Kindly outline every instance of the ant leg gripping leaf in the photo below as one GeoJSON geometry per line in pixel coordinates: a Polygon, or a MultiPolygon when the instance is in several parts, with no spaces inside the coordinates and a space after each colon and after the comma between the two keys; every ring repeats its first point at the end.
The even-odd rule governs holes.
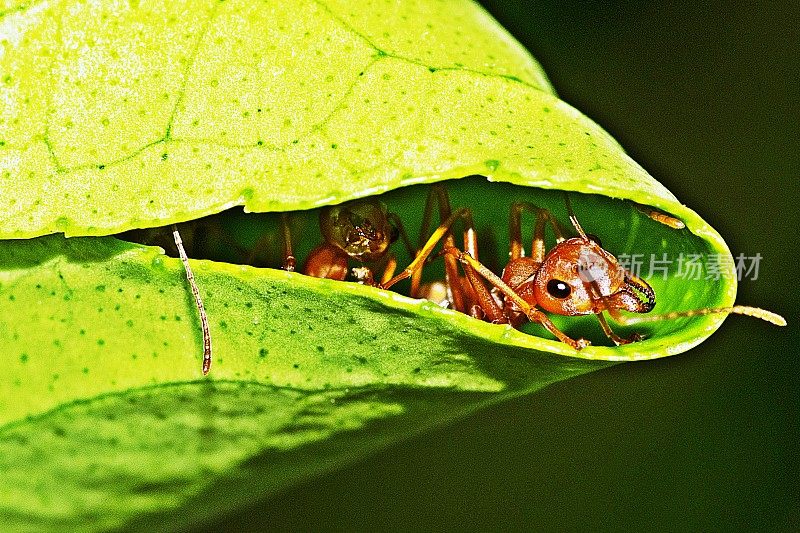
{"type": "Polygon", "coordinates": [[[720,325],[724,315],[700,316],[646,326],[647,340],[619,347],[593,346],[578,352],[536,330],[528,333],[478,321],[435,304],[360,285],[317,279],[283,271],[195,259],[190,261],[209,318],[215,361],[210,377],[201,377],[203,342],[196,309],[181,263],[158,248],[129,243],[112,235],[189,221],[239,206],[252,213],[298,211],[381,193],[406,222],[419,218],[425,196],[424,184],[481,175],[447,184],[455,205],[472,207],[478,230],[491,233],[499,248],[507,241],[507,207],[517,200],[544,204],[565,219],[560,191],[569,191],[584,226],[622,253],[716,256],[723,267],[715,283],[670,276],[650,281],[662,299],[657,312],[733,305],[736,289],[731,254],[718,234],[633,161],[607,133],[556,96],[536,61],[479,7],[470,1],[358,3],[340,1],[254,2],[237,1],[116,3],[42,0],[0,7],[0,454],[0,522],[15,528],[84,529],[169,527],[190,515],[199,523],[237,506],[246,498],[270,494],[418,431],[480,408],[619,361],[660,357],[682,352],[703,341],[720,325]],[[638,211],[641,205],[668,213],[685,224],[685,229],[668,228],[638,211]]]}

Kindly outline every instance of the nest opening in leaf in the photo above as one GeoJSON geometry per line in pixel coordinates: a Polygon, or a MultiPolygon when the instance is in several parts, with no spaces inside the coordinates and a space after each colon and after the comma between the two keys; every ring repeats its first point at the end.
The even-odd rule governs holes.
{"type": "MultiPolygon", "coordinates": [[[[601,238],[604,248],[616,256],[622,264],[649,282],[657,295],[656,313],[710,306],[722,298],[722,291],[712,279],[706,279],[707,264],[712,251],[706,242],[684,229],[673,228],[648,217],[637,204],[596,195],[570,193],[575,214],[586,231],[601,238]],[[695,271],[686,271],[691,263],[695,271]]],[[[568,232],[567,237],[576,235],[570,226],[563,193],[555,191],[490,182],[480,175],[442,183],[449,195],[452,208],[469,207],[473,212],[478,238],[480,261],[499,275],[509,259],[509,210],[514,201],[524,201],[548,209],[568,232]]],[[[246,213],[239,207],[179,225],[190,258],[279,269],[284,261],[281,213],[246,213]]],[[[417,243],[426,199],[431,189],[430,185],[417,185],[389,192],[378,197],[387,207],[388,211],[399,216],[412,242],[417,243]]],[[[323,241],[319,221],[319,208],[287,213],[298,271],[302,271],[304,261],[313,248],[323,241]]],[[[584,336],[596,344],[609,344],[593,316],[569,317],[550,315],[554,323],[571,337],[584,336]]],[[[167,255],[178,256],[169,228],[151,228],[119,234],[120,239],[141,244],[162,246],[167,255]]],[[[689,318],[682,318],[667,324],[645,324],[634,327],[614,326],[623,336],[636,331],[650,337],[683,328],[689,318]]],[[[423,283],[444,280],[443,260],[435,258],[424,267],[423,283]]],[[[523,215],[522,232],[524,247],[529,251],[533,233],[534,217],[523,215]]],[[[401,242],[395,242],[390,250],[398,259],[398,269],[404,268],[412,259],[401,242]]],[[[525,324],[523,330],[533,335],[551,337],[540,325],[525,324]]],[[[463,225],[459,222],[453,227],[457,246],[462,247],[463,225]]],[[[546,245],[548,250],[556,243],[552,231],[546,231],[546,245]]],[[[392,289],[407,295],[408,281],[396,284],[392,289]]],[[[434,212],[431,232],[438,223],[438,214],[434,212]]],[[[357,261],[350,261],[350,267],[362,266],[357,261]]],[[[376,264],[376,273],[381,272],[382,264],[376,264]]]]}

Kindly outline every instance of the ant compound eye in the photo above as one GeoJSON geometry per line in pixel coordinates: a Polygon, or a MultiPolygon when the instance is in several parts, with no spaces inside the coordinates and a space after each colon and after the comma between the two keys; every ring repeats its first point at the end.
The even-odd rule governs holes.
{"type": "Polygon", "coordinates": [[[562,299],[567,298],[571,292],[571,287],[564,282],[560,280],[555,279],[551,279],[547,284],[547,291],[549,295],[555,298],[562,299]]]}
{"type": "Polygon", "coordinates": [[[598,246],[602,248],[602,243],[600,239],[600,238],[593,234],[588,234],[587,232],[586,236],[589,240],[593,241],[598,246]]]}

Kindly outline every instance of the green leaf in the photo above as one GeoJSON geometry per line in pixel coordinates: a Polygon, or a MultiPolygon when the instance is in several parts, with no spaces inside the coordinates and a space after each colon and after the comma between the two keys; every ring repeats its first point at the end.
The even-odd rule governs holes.
{"type": "MultiPolygon", "coordinates": [[[[454,204],[474,207],[477,228],[497,244],[481,258],[500,268],[506,248],[508,206],[517,199],[533,200],[566,220],[560,191],[572,191],[578,217],[616,253],[717,255],[730,263],[730,253],[717,233],[634,162],[607,133],[555,96],[537,63],[476,5],[468,2],[388,2],[352,9],[352,3],[150,2],[143,6],[39,1],[1,11],[0,96],[5,106],[0,121],[0,263],[0,469],[0,520],[15,527],[102,529],[126,524],[147,529],[155,522],[129,520],[149,512],[163,528],[181,521],[189,509],[197,523],[235,506],[248,496],[269,494],[429,426],[619,360],[645,359],[683,352],[711,335],[723,318],[712,316],[648,325],[646,341],[617,348],[594,346],[578,353],[533,328],[524,332],[486,323],[393,293],[274,270],[197,260],[192,262],[210,319],[215,351],[212,379],[200,379],[200,326],[180,263],[157,250],[105,235],[200,218],[241,204],[250,212],[293,211],[391,191],[382,198],[415,230],[429,182],[483,175],[447,184],[454,204]],[[688,229],[676,231],[650,220],[623,199],[657,207],[684,220],[688,229]]],[[[714,283],[671,275],[650,280],[660,299],[656,312],[732,304],[736,287],[731,267],[714,283]]],[[[295,217],[303,232],[298,249],[307,251],[319,238],[313,210],[295,217]]],[[[270,215],[250,215],[226,222],[242,234],[270,227],[270,215]]],[[[597,335],[596,324],[565,318],[557,323],[571,334],[597,335]]]]}
{"type": "Polygon", "coordinates": [[[257,491],[273,492],[318,471],[350,460],[387,442],[511,396],[609,364],[531,354],[523,348],[499,349],[489,339],[464,333],[462,322],[471,320],[428,304],[360,287],[273,270],[197,261],[196,270],[211,318],[217,355],[212,380],[199,380],[197,326],[178,260],[163,257],[157,250],[106,239],[52,237],[6,243],[0,312],[14,321],[3,323],[4,376],[0,399],[0,471],[0,511],[6,523],[102,528],[116,525],[137,514],[190,505],[193,497],[204,501],[198,517],[219,512],[236,503],[229,493],[202,494],[209,483],[245,478],[248,485],[257,482],[257,491]],[[260,456],[254,473],[239,463],[260,456]]]}

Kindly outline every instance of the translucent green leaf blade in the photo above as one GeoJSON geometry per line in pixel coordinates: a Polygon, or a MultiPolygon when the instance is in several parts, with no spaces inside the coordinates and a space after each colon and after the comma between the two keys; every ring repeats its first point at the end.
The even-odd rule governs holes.
{"type": "Polygon", "coordinates": [[[119,524],[139,514],[171,509],[196,496],[209,517],[236,504],[229,494],[200,495],[206,485],[235,478],[260,494],[276,491],[320,470],[351,460],[418,429],[447,421],[483,406],[607,364],[547,355],[534,357],[523,348],[497,350],[491,340],[466,334],[435,306],[385,294],[377,299],[365,297],[348,285],[275,271],[206,263],[195,265],[212,323],[217,354],[211,382],[194,382],[199,373],[197,326],[185,291],[180,263],[153,250],[110,239],[49,237],[7,245],[0,291],[0,316],[15,318],[1,323],[5,371],[0,388],[0,442],[3,476],[0,486],[3,521],[55,526],[105,527],[119,524]],[[256,478],[238,472],[240,462],[267,453],[256,478]],[[302,459],[320,445],[319,462],[302,459]],[[326,441],[334,437],[340,449],[329,450],[326,441]],[[334,312],[346,305],[348,313],[334,312]]]}
{"type": "MultiPolygon", "coordinates": [[[[730,253],[718,234],[627,156],[605,131],[556,97],[536,61],[474,3],[456,1],[355,4],[346,2],[160,2],[119,4],[42,1],[0,9],[0,239],[0,440],[0,521],[17,527],[102,529],[127,524],[146,530],[191,512],[198,522],[230,508],[249,495],[273,493],[313,474],[353,460],[379,446],[501,400],[611,363],[600,361],[659,358],[686,350],[708,337],[722,322],[720,315],[649,325],[645,342],[614,348],[595,345],[579,353],[548,338],[482,322],[433,305],[371,288],[210,261],[192,261],[211,322],[216,357],[210,380],[199,381],[201,342],[195,308],[180,263],[158,251],[102,236],[202,217],[239,205],[252,212],[293,211],[392,191],[391,206],[413,227],[426,193],[410,185],[483,175],[495,183],[473,179],[447,184],[455,205],[474,207],[478,228],[488,228],[496,249],[482,257],[499,263],[506,251],[508,205],[519,200],[545,202],[565,221],[561,191],[571,191],[582,221],[617,253],[716,255],[725,265],[714,282],[671,275],[651,280],[660,300],[656,312],[732,304],[737,286],[730,253]],[[674,231],[642,216],[625,199],[666,210],[686,223],[687,230],[674,231]]],[[[564,321],[566,331],[584,331],[587,321],[564,321]]],[[[306,250],[320,236],[305,223],[306,250]]]]}
{"type": "Polygon", "coordinates": [[[155,4],[147,9],[78,4],[72,9],[44,2],[0,19],[13,35],[2,58],[4,100],[11,102],[0,126],[3,189],[0,236],[19,238],[63,231],[68,235],[97,235],[197,218],[239,204],[255,212],[300,209],[376,193],[404,185],[478,173],[527,185],[597,192],[675,208],[674,197],[633,162],[603,130],[552,95],[542,73],[532,58],[475,4],[454,1],[442,10],[423,2],[350,14],[347,9],[315,2],[284,4],[210,3],[194,17],[183,17],[181,3],[155,4]],[[420,19],[431,21],[424,33],[432,49],[414,45],[420,19]],[[86,33],[80,20],[108,20],[86,33]]]}

